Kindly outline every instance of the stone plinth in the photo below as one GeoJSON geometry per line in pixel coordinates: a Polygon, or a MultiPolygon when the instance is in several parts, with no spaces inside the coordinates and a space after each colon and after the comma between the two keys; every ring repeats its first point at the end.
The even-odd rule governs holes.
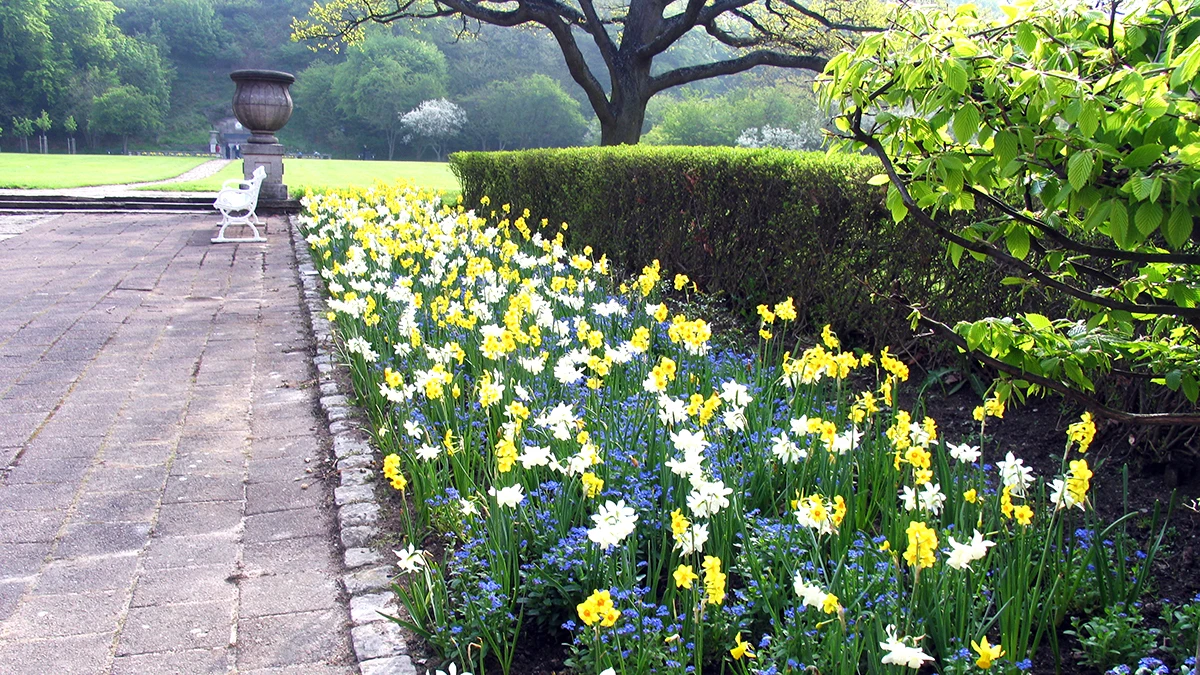
{"type": "Polygon", "coordinates": [[[288,199],[288,191],[286,186],[283,182],[284,169],[283,165],[284,145],[276,143],[259,143],[249,142],[241,145],[241,151],[244,162],[244,176],[248,181],[257,167],[262,166],[267,172],[260,189],[260,199],[283,200],[288,199]]]}

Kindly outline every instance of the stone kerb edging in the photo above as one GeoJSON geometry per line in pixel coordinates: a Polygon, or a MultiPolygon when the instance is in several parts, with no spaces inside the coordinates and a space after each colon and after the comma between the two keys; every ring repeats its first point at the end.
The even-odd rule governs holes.
{"type": "Polygon", "coordinates": [[[289,216],[291,242],[296,256],[305,305],[309,314],[316,350],[315,362],[320,394],[319,403],[327,419],[340,482],[334,491],[340,539],[344,547],[344,564],[347,571],[342,577],[342,583],[350,598],[351,633],[353,646],[362,675],[418,675],[398,626],[382,615],[397,613],[396,598],[390,587],[397,569],[370,546],[380,534],[379,521],[380,509],[375,496],[376,470],[381,460],[361,430],[365,416],[349,400],[334,377],[335,369],[342,368],[335,357],[333,325],[324,315],[327,310],[322,284],[295,216],[289,216]]]}

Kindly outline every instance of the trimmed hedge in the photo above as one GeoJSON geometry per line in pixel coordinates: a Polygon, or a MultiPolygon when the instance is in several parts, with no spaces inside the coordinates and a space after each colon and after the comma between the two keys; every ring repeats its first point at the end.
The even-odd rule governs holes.
{"type": "Polygon", "coordinates": [[[765,149],[621,146],[508,152],[464,152],[450,155],[451,168],[461,181],[465,203],[474,206],[486,194],[495,206],[509,202],[516,212],[529,207],[533,221],[568,222],[567,239],[573,247],[588,245],[611,258],[617,268],[633,275],[657,257],[669,274],[684,272],[707,292],[727,294],[735,309],[751,316],[759,303],[774,303],[791,294],[797,302],[800,329],[810,331],[828,323],[849,343],[872,349],[908,342],[912,337],[906,313],[874,293],[900,295],[927,308],[932,316],[955,321],[1009,313],[1015,301],[998,283],[1002,275],[995,267],[964,256],[958,270],[948,262],[943,242],[934,235],[907,224],[894,224],[883,204],[884,190],[865,183],[880,167],[874,159],[765,149]]]}

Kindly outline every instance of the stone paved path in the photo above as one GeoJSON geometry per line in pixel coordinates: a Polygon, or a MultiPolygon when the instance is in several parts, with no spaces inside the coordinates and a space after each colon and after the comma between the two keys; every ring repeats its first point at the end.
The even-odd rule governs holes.
{"type": "Polygon", "coordinates": [[[349,618],[337,581],[342,570],[324,486],[316,479],[323,452],[314,409],[310,339],[300,318],[295,262],[283,219],[272,218],[269,243],[213,246],[214,216],[69,213],[41,219],[19,235],[0,241],[0,673],[356,673],[347,633],[349,618]]]}

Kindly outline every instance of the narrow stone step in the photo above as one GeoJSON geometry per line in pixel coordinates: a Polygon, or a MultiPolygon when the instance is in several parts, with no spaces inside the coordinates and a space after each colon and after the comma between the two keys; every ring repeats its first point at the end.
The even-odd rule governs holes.
{"type": "MultiPolygon", "coordinates": [[[[211,196],[174,196],[168,197],[144,196],[112,196],[96,198],[40,194],[42,195],[0,195],[0,212],[8,213],[34,211],[142,211],[199,212],[214,211],[211,196]]],[[[257,211],[260,215],[299,212],[301,206],[297,200],[260,200],[257,211]]]]}

